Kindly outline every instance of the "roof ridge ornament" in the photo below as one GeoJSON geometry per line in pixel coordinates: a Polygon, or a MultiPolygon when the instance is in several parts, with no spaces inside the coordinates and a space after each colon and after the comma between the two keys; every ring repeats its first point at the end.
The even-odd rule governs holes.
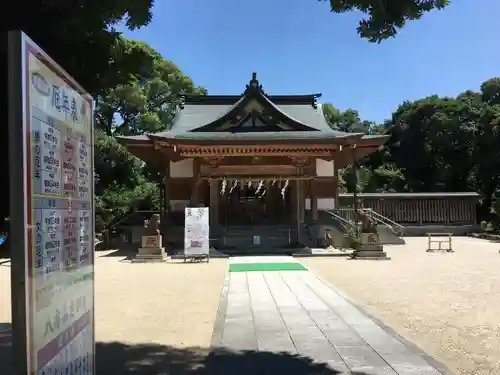
{"type": "Polygon", "coordinates": [[[266,95],[263,90],[262,87],[257,78],[257,73],[255,72],[252,73],[252,78],[249,83],[249,84],[246,85],[246,89],[244,93],[245,94],[250,92],[259,93],[266,95]]]}
{"type": "Polygon", "coordinates": [[[318,97],[322,95],[313,95],[312,98],[312,103],[311,103],[313,108],[316,109],[318,108],[318,97]]]}

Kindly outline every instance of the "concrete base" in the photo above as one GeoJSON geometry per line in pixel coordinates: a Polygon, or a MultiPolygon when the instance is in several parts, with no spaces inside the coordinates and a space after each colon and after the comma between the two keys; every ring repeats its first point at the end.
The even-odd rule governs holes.
{"type": "Polygon", "coordinates": [[[132,261],[133,263],[156,262],[166,262],[168,257],[165,251],[165,248],[161,247],[162,248],[139,248],[138,253],[132,261]]]}
{"type": "Polygon", "coordinates": [[[347,257],[351,255],[351,251],[346,249],[344,250],[337,249],[331,246],[325,248],[312,248],[306,247],[291,254],[294,257],[347,257]]]}
{"type": "Polygon", "coordinates": [[[428,232],[435,233],[451,233],[455,236],[465,236],[471,233],[478,232],[482,231],[479,225],[466,224],[462,225],[444,225],[404,225],[404,236],[408,237],[415,236],[426,236],[428,232]]]}
{"type": "Polygon", "coordinates": [[[391,258],[387,256],[386,252],[383,251],[383,245],[379,244],[360,244],[356,250],[351,254],[351,259],[368,260],[390,260],[391,258]]]}

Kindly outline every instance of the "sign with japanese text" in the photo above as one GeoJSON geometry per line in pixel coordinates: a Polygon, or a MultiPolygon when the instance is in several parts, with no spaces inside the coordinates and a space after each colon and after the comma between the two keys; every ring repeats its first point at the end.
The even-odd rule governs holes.
{"type": "MultiPolygon", "coordinates": [[[[9,39],[21,56],[19,67],[9,65],[9,69],[20,76],[22,121],[17,127],[10,121],[10,131],[18,132],[23,138],[23,152],[18,151],[18,157],[22,158],[23,182],[18,188],[24,191],[23,204],[18,207],[24,206],[24,259],[26,286],[26,338],[27,374],[85,375],[94,373],[94,209],[93,150],[93,99],[58,65],[24,34],[18,32],[9,39]]],[[[11,191],[16,188],[11,184],[11,191]]]]}
{"type": "Polygon", "coordinates": [[[380,243],[379,239],[379,235],[376,233],[362,233],[361,236],[361,244],[368,245],[376,245],[380,243]]]}
{"type": "Polygon", "coordinates": [[[154,236],[143,236],[142,239],[142,243],[141,241],[142,248],[160,248],[162,244],[162,236],[158,235],[154,236]]]}
{"type": "Polygon", "coordinates": [[[210,247],[209,242],[209,208],[205,207],[195,207],[197,208],[185,207],[185,242],[184,251],[186,256],[204,255],[208,255],[210,247]]]}

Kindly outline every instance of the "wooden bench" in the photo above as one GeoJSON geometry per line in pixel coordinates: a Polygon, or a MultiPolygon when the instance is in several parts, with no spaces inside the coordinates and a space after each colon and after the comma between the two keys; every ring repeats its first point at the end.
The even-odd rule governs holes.
{"type": "Polygon", "coordinates": [[[425,251],[430,252],[439,251],[454,252],[452,245],[452,233],[427,233],[428,239],[428,249],[425,251]],[[437,244],[437,248],[433,247],[433,244],[437,244]],[[446,246],[443,248],[443,244],[446,246]]]}

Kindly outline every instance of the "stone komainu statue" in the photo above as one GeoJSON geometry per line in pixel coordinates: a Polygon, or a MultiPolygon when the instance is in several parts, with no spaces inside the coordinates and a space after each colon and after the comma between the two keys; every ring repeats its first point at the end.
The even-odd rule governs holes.
{"type": "Polygon", "coordinates": [[[153,214],[149,220],[145,220],[144,223],[144,235],[147,236],[156,236],[160,234],[160,215],[158,214],[153,214]]]}
{"type": "Polygon", "coordinates": [[[362,201],[358,200],[358,207],[355,212],[356,221],[361,223],[361,232],[364,233],[377,233],[377,227],[376,223],[367,213],[363,211],[363,207],[361,202],[362,201]]]}

